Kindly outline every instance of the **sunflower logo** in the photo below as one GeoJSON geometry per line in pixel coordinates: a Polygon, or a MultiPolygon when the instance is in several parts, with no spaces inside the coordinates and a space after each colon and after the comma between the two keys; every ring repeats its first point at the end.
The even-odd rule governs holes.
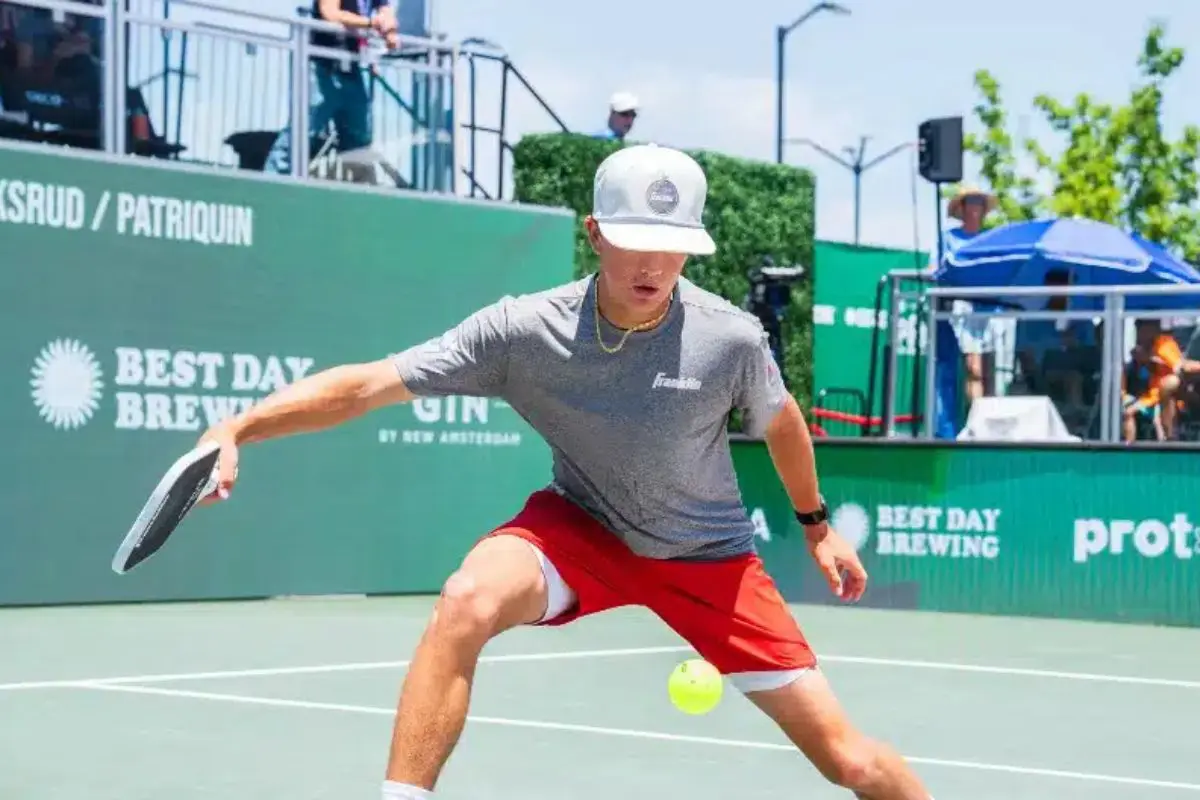
{"type": "Polygon", "coordinates": [[[39,354],[32,370],[32,397],[41,417],[57,429],[66,430],[78,428],[88,422],[98,408],[103,386],[101,368],[94,354],[81,342],[70,339],[59,339],[49,343],[39,354]]]}
{"type": "Polygon", "coordinates": [[[866,509],[856,503],[846,503],[839,506],[831,515],[830,524],[837,533],[857,550],[861,549],[869,537],[871,524],[870,517],[866,509]]]}

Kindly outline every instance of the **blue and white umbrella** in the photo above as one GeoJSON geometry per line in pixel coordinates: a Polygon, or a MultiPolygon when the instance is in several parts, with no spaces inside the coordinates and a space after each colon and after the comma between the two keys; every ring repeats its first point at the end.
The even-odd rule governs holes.
{"type": "MultiPolygon", "coordinates": [[[[1200,272],[1170,253],[1162,246],[1109,224],[1085,219],[1049,219],[1007,225],[980,235],[946,255],[935,274],[938,284],[948,287],[1042,286],[1049,271],[1062,270],[1070,272],[1072,285],[1093,286],[1144,285],[1197,285],[1197,294],[1127,296],[1125,305],[1131,309],[1200,309],[1200,272]]],[[[1103,307],[1103,298],[1096,297],[1073,300],[1075,307],[1103,307]]],[[[1043,298],[1011,297],[1013,305],[1042,306],[1043,298]]]]}

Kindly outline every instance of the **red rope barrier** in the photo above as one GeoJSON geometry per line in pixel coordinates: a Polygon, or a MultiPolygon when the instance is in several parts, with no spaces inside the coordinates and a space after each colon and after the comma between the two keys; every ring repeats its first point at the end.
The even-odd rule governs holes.
{"type": "MultiPolygon", "coordinates": [[[[883,421],[881,417],[867,417],[860,415],[816,407],[811,410],[813,416],[819,418],[832,421],[844,422],[857,425],[881,425],[883,421]]],[[[911,414],[900,414],[895,416],[894,423],[910,423],[916,420],[918,416],[911,414]]]]}

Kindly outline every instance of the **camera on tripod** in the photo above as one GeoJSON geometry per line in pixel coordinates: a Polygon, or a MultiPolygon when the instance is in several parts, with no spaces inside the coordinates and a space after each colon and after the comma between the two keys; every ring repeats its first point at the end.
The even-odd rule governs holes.
{"type": "Polygon", "coordinates": [[[746,273],[750,283],[750,291],[747,300],[747,309],[761,318],[767,313],[782,315],[791,301],[791,286],[802,280],[806,272],[805,268],[800,266],[776,266],[772,257],[764,256],[759,264],[749,269],[746,273]]]}
{"type": "Polygon", "coordinates": [[[787,309],[791,302],[792,286],[804,278],[807,270],[801,266],[777,266],[771,256],[763,256],[759,263],[747,271],[750,287],[744,307],[759,319],[768,335],[769,345],[781,373],[784,365],[782,328],[787,309]]]}

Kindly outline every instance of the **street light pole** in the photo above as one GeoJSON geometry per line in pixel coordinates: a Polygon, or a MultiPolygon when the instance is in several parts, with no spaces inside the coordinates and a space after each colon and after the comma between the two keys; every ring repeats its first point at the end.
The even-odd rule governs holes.
{"type": "Polygon", "coordinates": [[[783,163],[784,134],[784,94],[785,74],[784,51],[787,38],[792,32],[818,13],[825,11],[846,15],[851,13],[849,9],[835,2],[819,2],[803,14],[788,26],[776,26],[776,163],[783,163]]]}
{"type": "Polygon", "coordinates": [[[882,163],[907,148],[913,146],[912,142],[901,143],[869,161],[865,161],[867,137],[861,136],[857,148],[847,147],[843,149],[854,160],[848,160],[834,153],[811,139],[803,138],[788,140],[789,143],[808,145],[827,158],[852,172],[854,179],[854,245],[860,244],[861,220],[861,187],[863,174],[870,169],[882,163]]]}
{"type": "Polygon", "coordinates": [[[789,29],[779,25],[776,29],[776,163],[783,164],[784,126],[784,99],[783,95],[784,77],[784,45],[789,29]]]}

